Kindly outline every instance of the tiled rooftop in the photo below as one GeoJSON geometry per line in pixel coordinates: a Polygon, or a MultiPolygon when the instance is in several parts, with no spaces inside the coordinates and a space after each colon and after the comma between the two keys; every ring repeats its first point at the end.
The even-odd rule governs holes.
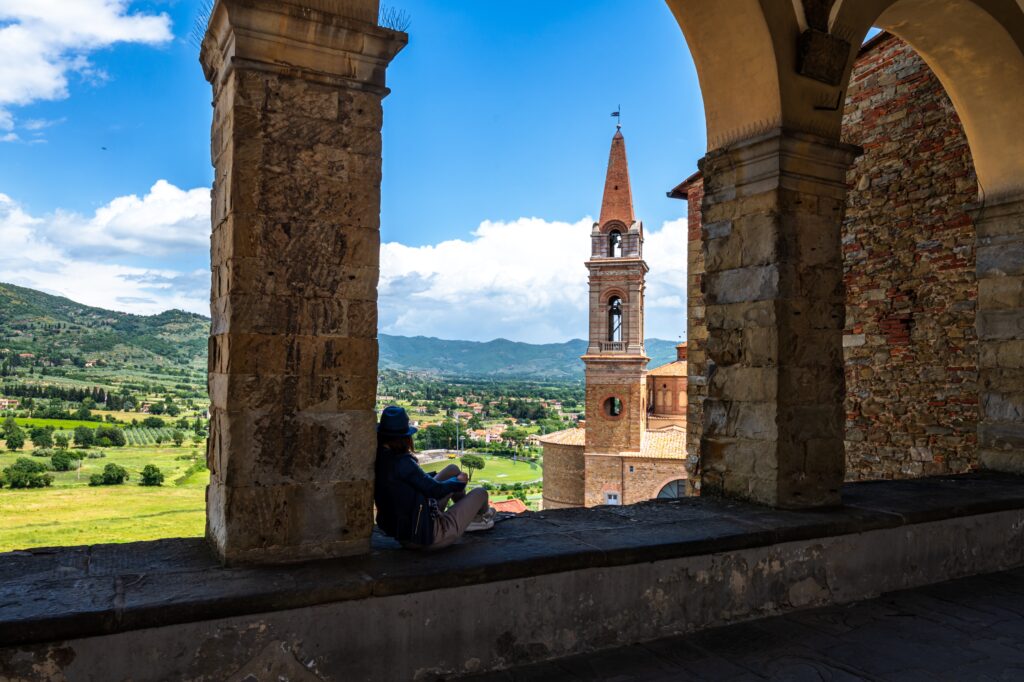
{"type": "Polygon", "coordinates": [[[686,360],[678,360],[663,365],[648,371],[648,376],[677,377],[686,377],[688,364],[686,360]]]}

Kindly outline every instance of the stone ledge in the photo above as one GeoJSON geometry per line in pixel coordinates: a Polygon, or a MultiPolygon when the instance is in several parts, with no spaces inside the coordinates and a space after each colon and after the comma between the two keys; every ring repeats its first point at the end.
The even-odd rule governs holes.
{"type": "Polygon", "coordinates": [[[557,510],[503,519],[494,531],[471,537],[449,550],[430,555],[402,551],[387,538],[376,536],[370,555],[282,567],[221,567],[201,539],[181,539],[119,545],[40,549],[0,554],[0,643],[9,646],[83,638],[142,629],[398,595],[415,594],[586,569],[617,567],[820,539],[1024,508],[1024,478],[1005,474],[981,473],[961,476],[848,484],[843,489],[844,508],[831,511],[781,511],[730,500],[699,498],[617,507],[557,510]]]}

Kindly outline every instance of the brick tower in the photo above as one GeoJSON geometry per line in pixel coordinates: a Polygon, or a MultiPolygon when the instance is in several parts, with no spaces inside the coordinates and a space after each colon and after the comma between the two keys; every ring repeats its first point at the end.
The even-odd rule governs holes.
{"type": "Polygon", "coordinates": [[[585,450],[588,455],[640,452],[646,427],[646,402],[645,371],[649,358],[645,355],[643,301],[647,266],[642,258],[643,226],[634,216],[624,137],[619,128],[613,137],[599,222],[594,225],[592,232],[592,256],[586,264],[589,271],[589,345],[583,360],[586,367],[586,427],[585,450]]]}

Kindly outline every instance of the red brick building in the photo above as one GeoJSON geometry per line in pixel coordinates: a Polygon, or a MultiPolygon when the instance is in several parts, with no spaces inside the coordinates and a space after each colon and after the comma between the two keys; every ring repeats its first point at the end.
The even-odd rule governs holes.
{"type": "Polygon", "coordinates": [[[582,359],[586,366],[586,428],[559,432],[540,438],[544,448],[544,508],[629,504],[663,496],[677,497],[685,488],[685,410],[685,350],[680,351],[682,359],[658,369],[650,386],[644,342],[644,293],[647,265],[643,258],[643,224],[634,217],[624,137],[619,130],[613,137],[599,223],[595,223],[591,234],[592,254],[587,263],[590,289],[589,345],[582,359]]]}

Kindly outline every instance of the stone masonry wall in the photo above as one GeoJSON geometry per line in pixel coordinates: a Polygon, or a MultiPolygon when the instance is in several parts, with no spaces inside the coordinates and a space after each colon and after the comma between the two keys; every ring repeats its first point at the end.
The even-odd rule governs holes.
{"type": "Polygon", "coordinates": [[[699,473],[699,448],[701,433],[703,402],[707,394],[705,375],[707,332],[703,291],[704,258],[701,246],[703,188],[703,180],[698,177],[687,187],[688,213],[688,246],[687,283],[689,293],[687,307],[688,398],[687,429],[687,465],[689,469],[690,493],[699,493],[700,482],[699,473]]]}
{"type": "Polygon", "coordinates": [[[900,39],[888,35],[867,48],[855,64],[844,115],[844,139],[865,149],[848,176],[850,186],[843,237],[847,300],[844,345],[847,393],[846,455],[848,479],[887,478],[962,472],[975,466],[978,410],[974,226],[962,207],[977,198],[977,186],[968,145],[957,114],[941,85],[922,59],[900,39]]]}

